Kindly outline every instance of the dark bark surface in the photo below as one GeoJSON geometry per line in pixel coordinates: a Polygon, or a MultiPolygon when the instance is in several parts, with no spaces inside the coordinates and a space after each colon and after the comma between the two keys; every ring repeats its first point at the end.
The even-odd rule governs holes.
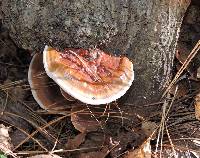
{"type": "Polygon", "coordinates": [[[42,51],[46,44],[63,49],[67,47],[81,47],[86,48],[95,46],[104,50],[121,55],[126,55],[134,62],[135,80],[131,88],[124,98],[125,103],[131,103],[135,105],[139,105],[154,102],[159,100],[164,88],[170,80],[170,74],[180,27],[185,12],[189,4],[189,0],[127,0],[123,1],[119,0],[106,0],[102,1],[96,0],[56,0],[52,1],[38,0],[2,0],[2,11],[3,25],[9,28],[12,37],[18,46],[35,51],[42,51]]]}

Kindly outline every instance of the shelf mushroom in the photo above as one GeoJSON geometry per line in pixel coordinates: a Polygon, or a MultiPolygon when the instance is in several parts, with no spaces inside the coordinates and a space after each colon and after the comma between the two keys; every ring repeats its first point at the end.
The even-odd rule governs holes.
{"type": "Polygon", "coordinates": [[[48,46],[46,46],[43,52],[43,62],[45,70],[48,76],[54,80],[65,92],[84,103],[89,104],[96,105],[109,103],[123,96],[130,87],[134,79],[134,75],[133,66],[132,62],[126,57],[120,57],[112,56],[98,49],[88,49],[90,50],[68,48],[64,52],[60,52],[48,46]]]}
{"type": "Polygon", "coordinates": [[[49,111],[53,111],[57,112],[58,111],[62,111],[66,110],[70,108],[69,103],[61,94],[59,86],[51,79],[47,76],[43,66],[43,58],[42,54],[35,54],[32,59],[29,67],[28,76],[28,80],[31,88],[31,92],[32,92],[34,98],[40,106],[40,107],[49,111]]]}

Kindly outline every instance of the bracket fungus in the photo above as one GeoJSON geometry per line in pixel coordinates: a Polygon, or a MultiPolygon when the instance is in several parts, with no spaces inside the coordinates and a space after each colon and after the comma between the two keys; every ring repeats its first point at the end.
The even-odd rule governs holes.
{"type": "Polygon", "coordinates": [[[42,54],[35,54],[32,59],[29,67],[28,76],[28,80],[31,88],[31,92],[32,92],[34,98],[41,107],[41,108],[45,109],[49,111],[63,111],[70,108],[69,103],[62,95],[60,91],[60,89],[58,85],[46,75],[43,64],[43,58],[42,54]]]}
{"type": "Polygon", "coordinates": [[[133,66],[132,62],[126,57],[120,57],[112,56],[98,49],[88,49],[90,50],[68,48],[64,52],[60,52],[50,47],[46,46],[43,52],[43,62],[45,70],[48,76],[54,80],[65,92],[84,103],[89,104],[96,105],[109,103],[123,96],[130,87],[134,79],[134,75],[133,66]]]}

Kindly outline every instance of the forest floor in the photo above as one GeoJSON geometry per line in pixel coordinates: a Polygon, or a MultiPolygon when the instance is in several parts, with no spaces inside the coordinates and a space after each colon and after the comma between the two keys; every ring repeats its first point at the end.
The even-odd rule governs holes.
{"type": "MultiPolygon", "coordinates": [[[[150,157],[150,154],[155,157],[161,154],[161,157],[170,157],[175,155],[186,157],[200,157],[200,102],[198,97],[200,97],[200,52],[196,56],[189,64],[169,93],[166,100],[154,104],[141,106],[139,112],[147,112],[150,110],[155,110],[154,114],[145,118],[141,117],[140,113],[129,113],[120,103],[116,102],[108,106],[80,106],[65,111],[64,115],[52,113],[42,110],[34,99],[28,81],[28,72],[29,66],[33,53],[17,47],[9,36],[9,32],[0,23],[0,116],[0,151],[5,153],[14,157],[27,157],[42,154],[49,154],[45,157],[51,157],[55,156],[68,157],[90,158],[119,157],[129,158],[134,157],[150,157]],[[86,132],[81,132],[80,128],[86,129],[86,132]]],[[[175,76],[200,38],[200,4],[193,2],[188,9],[183,22],[178,43],[176,57],[175,55],[173,74],[175,76]]],[[[75,101],[70,104],[80,104],[75,101]]]]}

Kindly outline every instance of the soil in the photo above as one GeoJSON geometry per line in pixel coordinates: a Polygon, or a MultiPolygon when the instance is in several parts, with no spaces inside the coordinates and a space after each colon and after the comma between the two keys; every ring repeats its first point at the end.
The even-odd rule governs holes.
{"type": "MultiPolygon", "coordinates": [[[[134,148],[139,148],[142,143],[147,139],[154,129],[151,123],[159,125],[161,118],[163,102],[148,105],[131,107],[136,111],[131,113],[127,110],[128,102],[124,108],[119,109],[121,102],[117,102],[117,106],[113,105],[111,109],[107,109],[111,113],[104,127],[94,131],[81,134],[73,125],[70,118],[71,111],[66,111],[66,116],[64,117],[59,114],[50,114],[40,108],[32,96],[27,79],[28,67],[34,52],[29,50],[27,45],[22,48],[11,39],[8,30],[3,24],[3,20],[1,20],[0,27],[0,104],[0,111],[3,112],[0,118],[1,123],[11,126],[10,135],[13,146],[13,151],[17,153],[25,150],[28,154],[23,157],[39,154],[41,150],[46,153],[45,149],[49,151],[54,148],[55,142],[57,142],[55,149],[63,149],[72,151],[61,152],[57,154],[63,157],[84,157],[88,155],[107,157],[112,157],[123,156],[128,151],[134,148]],[[26,137],[45,125],[49,125],[46,129],[39,130],[35,135],[25,141],[26,137]],[[146,132],[147,128],[143,128],[145,121],[149,123],[150,133],[146,132]],[[124,118],[123,121],[119,110],[123,111],[122,115],[124,118]],[[74,151],[78,148],[87,150],[74,151]],[[153,111],[150,116],[148,111],[153,111]],[[49,124],[51,121],[56,123],[49,124]],[[103,145],[103,148],[98,146],[103,145]]],[[[200,138],[200,122],[195,118],[194,99],[197,93],[200,93],[200,81],[196,76],[197,70],[200,66],[200,52],[198,54],[184,73],[177,85],[184,87],[177,90],[179,95],[174,101],[168,117],[167,126],[170,136],[177,154],[185,156],[189,155],[194,157],[194,152],[200,155],[198,144],[188,138],[200,138]]],[[[189,7],[185,16],[181,29],[177,49],[180,53],[181,59],[176,57],[174,61],[174,68],[172,73],[175,74],[181,64],[181,60],[186,58],[200,38],[200,4],[198,0],[194,0],[189,7]]],[[[163,157],[169,157],[173,153],[167,132],[165,132],[163,139],[163,157]]],[[[152,147],[152,152],[155,156],[156,139],[152,139],[151,143],[152,147]]],[[[171,91],[168,97],[172,99],[175,91],[171,91]]],[[[30,19],[26,19],[30,22],[26,24],[33,28],[30,19]]],[[[66,27],[70,24],[70,20],[65,22],[66,27]]],[[[94,107],[89,107],[90,110],[95,113],[94,107]]],[[[101,18],[97,14],[96,18],[101,18]]],[[[116,32],[111,29],[113,34],[116,32]]],[[[161,147],[157,148],[160,152],[161,147]]],[[[56,22],[53,27],[57,26],[56,22]]],[[[98,108],[106,108],[102,106],[98,108]]],[[[44,5],[42,2],[40,5],[44,5]]],[[[87,111],[90,115],[90,111],[87,111]]]]}

